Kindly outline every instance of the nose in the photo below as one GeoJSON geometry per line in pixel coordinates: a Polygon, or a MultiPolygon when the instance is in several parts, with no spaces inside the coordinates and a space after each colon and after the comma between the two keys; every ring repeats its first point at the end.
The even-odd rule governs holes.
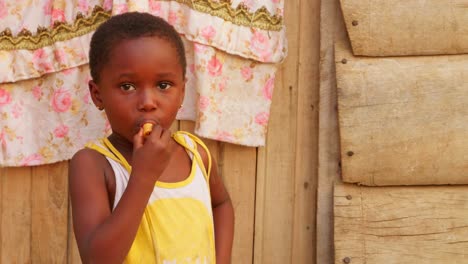
{"type": "Polygon", "coordinates": [[[157,99],[153,89],[140,89],[139,97],[139,101],[138,108],[140,111],[147,112],[153,111],[157,109],[157,99]]]}

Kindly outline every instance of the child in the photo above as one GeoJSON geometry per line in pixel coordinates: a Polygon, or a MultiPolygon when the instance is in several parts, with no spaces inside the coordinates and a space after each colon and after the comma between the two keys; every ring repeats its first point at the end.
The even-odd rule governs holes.
{"type": "Polygon", "coordinates": [[[97,108],[105,111],[112,129],[111,136],[94,143],[76,153],[70,163],[69,178],[74,230],[83,263],[216,263],[230,263],[234,217],[232,203],[206,147],[198,138],[185,132],[172,133],[169,129],[174,120],[184,98],[186,60],[183,44],[177,32],[165,21],[149,14],[133,12],[112,17],[98,28],[92,38],[90,50],[90,68],[92,79],[88,85],[92,99],[97,108]],[[152,132],[146,136],[141,128],[147,123],[153,125],[152,132]]]}

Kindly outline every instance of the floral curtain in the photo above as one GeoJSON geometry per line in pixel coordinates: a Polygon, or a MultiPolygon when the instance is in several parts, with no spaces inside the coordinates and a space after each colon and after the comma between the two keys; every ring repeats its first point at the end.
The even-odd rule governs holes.
{"type": "Polygon", "coordinates": [[[184,104],[178,115],[178,119],[196,121],[196,134],[204,137],[249,146],[264,146],[276,68],[286,55],[286,44],[282,0],[244,1],[189,0],[157,1],[141,0],[137,1],[83,0],[26,0],[20,1],[0,0],[0,166],[26,166],[50,163],[68,159],[88,141],[109,134],[110,128],[104,115],[95,109],[89,97],[87,85],[90,78],[87,65],[90,38],[97,26],[113,15],[131,11],[147,12],[162,17],[174,26],[184,39],[188,62],[186,96],[184,104]]]}

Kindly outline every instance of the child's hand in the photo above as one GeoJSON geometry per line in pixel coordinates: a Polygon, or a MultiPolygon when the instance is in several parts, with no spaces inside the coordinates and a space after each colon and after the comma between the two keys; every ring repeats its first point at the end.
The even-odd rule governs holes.
{"type": "Polygon", "coordinates": [[[159,178],[167,166],[171,158],[171,156],[175,147],[175,143],[172,139],[170,130],[166,130],[158,125],[154,125],[151,133],[145,138],[142,127],[134,137],[133,143],[132,172],[132,177],[145,177],[140,179],[149,180],[151,184],[154,184],[159,178]]]}

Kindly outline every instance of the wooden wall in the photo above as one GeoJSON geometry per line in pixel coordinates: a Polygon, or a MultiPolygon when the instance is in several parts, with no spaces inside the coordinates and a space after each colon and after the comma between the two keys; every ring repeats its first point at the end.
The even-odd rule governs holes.
{"type": "Polygon", "coordinates": [[[466,223],[468,203],[466,196],[468,171],[467,78],[468,59],[467,54],[468,40],[465,28],[459,26],[468,18],[464,1],[372,0],[367,1],[351,0],[341,0],[341,7],[349,38],[335,38],[334,57],[338,108],[339,134],[341,160],[340,179],[333,189],[334,263],[396,263],[400,264],[427,263],[467,263],[468,255],[466,251],[468,228],[466,223]]]}
{"type": "MultiPolygon", "coordinates": [[[[320,29],[320,0],[285,0],[285,20],[289,45],[289,54],[284,63],[279,66],[272,106],[266,147],[252,148],[206,140],[219,165],[219,169],[232,196],[236,215],[235,237],[232,263],[295,263],[316,263],[316,209],[318,152],[318,136],[320,29]]],[[[71,227],[67,177],[68,161],[37,167],[0,168],[0,263],[80,263],[71,227]]],[[[179,129],[193,130],[193,122],[178,122],[179,129]]]]}

